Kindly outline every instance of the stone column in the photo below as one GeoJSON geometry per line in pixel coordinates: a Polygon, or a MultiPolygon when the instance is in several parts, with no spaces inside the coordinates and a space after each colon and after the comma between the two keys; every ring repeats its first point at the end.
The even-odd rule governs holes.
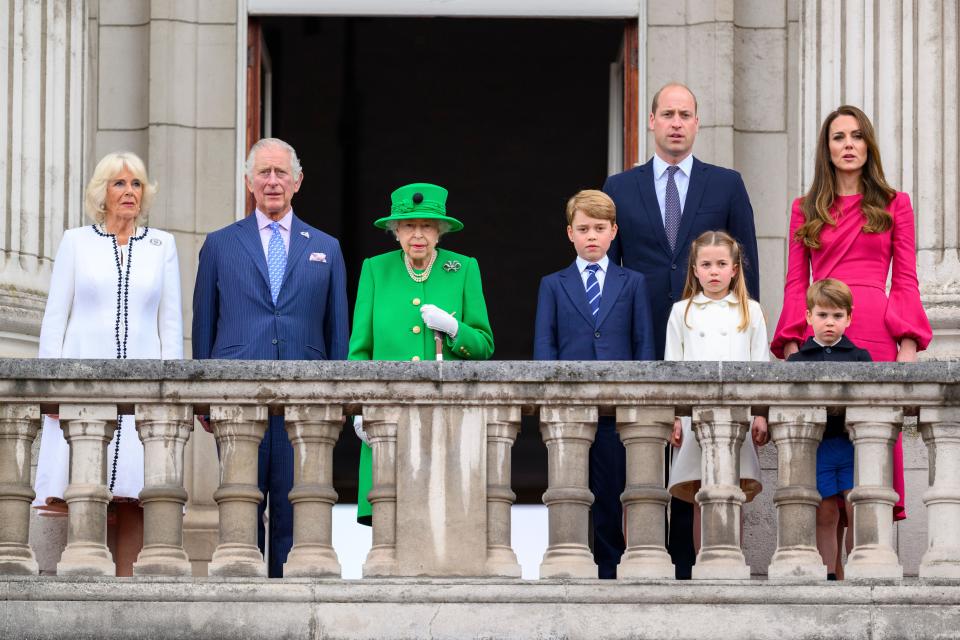
{"type": "Polygon", "coordinates": [[[540,578],[598,578],[598,569],[588,545],[589,509],[593,502],[593,496],[589,488],[589,450],[596,434],[598,415],[597,407],[552,406],[540,408],[540,432],[548,450],[548,488],[542,499],[548,508],[549,543],[540,567],[540,578]]]}
{"type": "Polygon", "coordinates": [[[921,296],[936,337],[923,357],[957,357],[960,353],[960,257],[955,246],[960,220],[960,190],[958,152],[960,148],[960,84],[956,78],[960,56],[957,3],[922,0],[887,2],[828,2],[801,0],[801,30],[799,63],[802,193],[812,182],[817,131],[825,116],[842,103],[860,106],[874,123],[887,181],[901,191],[909,193],[915,210],[917,259],[921,296]],[[917,113],[924,111],[939,114],[921,127],[916,126],[917,113]]]}
{"type": "Polygon", "coordinates": [[[487,532],[488,548],[487,571],[489,575],[520,578],[521,568],[511,544],[511,508],[517,498],[511,487],[511,459],[512,447],[519,432],[521,416],[519,407],[489,407],[485,409],[485,418],[487,438],[487,532]]]}
{"type": "Polygon", "coordinates": [[[849,579],[902,578],[903,570],[893,546],[893,509],[898,497],[892,486],[893,466],[893,448],[903,423],[903,411],[898,407],[849,407],[846,416],[849,431],[855,447],[855,486],[848,496],[853,506],[854,521],[853,525],[854,547],[845,567],[845,576],[849,579]]]}
{"type": "Polygon", "coordinates": [[[38,565],[28,541],[29,535],[30,505],[36,495],[31,487],[31,449],[39,428],[39,409],[38,405],[16,404],[2,404],[0,408],[0,575],[37,575],[38,565]]]}
{"type": "Polygon", "coordinates": [[[184,448],[193,428],[192,406],[176,404],[138,404],[135,409],[137,430],[144,447],[144,487],[139,495],[144,511],[143,548],[133,566],[134,575],[156,575],[191,576],[191,564],[183,546],[183,508],[188,498],[183,485],[184,467],[184,448]]]}
{"type": "Polygon", "coordinates": [[[0,3],[0,136],[0,256],[0,347],[0,357],[36,357],[40,323],[48,288],[53,259],[64,229],[78,225],[82,219],[84,75],[86,30],[85,25],[85,2],[80,0],[10,1],[0,3]]]}
{"type": "Polygon", "coordinates": [[[826,410],[822,407],[792,407],[776,406],[769,409],[769,433],[778,450],[778,480],[774,500],[777,510],[777,547],[768,569],[769,579],[806,579],[825,580],[828,572],[816,547],[816,517],[821,498],[816,487],[816,452],[825,430],[826,410]]]}
{"type": "Polygon", "coordinates": [[[115,565],[107,545],[107,509],[112,496],[107,486],[107,449],[116,429],[117,409],[115,405],[75,404],[60,404],[59,411],[61,428],[70,448],[69,484],[63,496],[69,507],[67,544],[57,566],[57,575],[115,575],[115,565]]]}
{"type": "Polygon", "coordinates": [[[664,487],[664,449],[670,436],[675,416],[674,407],[617,407],[617,428],[626,449],[626,485],[622,498],[626,528],[626,549],[617,570],[617,579],[654,578],[671,579],[675,577],[675,568],[665,548],[665,531],[664,526],[666,507],[670,499],[669,494],[664,487]]]}
{"type": "Polygon", "coordinates": [[[289,494],[294,516],[293,545],[283,569],[283,577],[315,577],[324,576],[341,577],[341,567],[332,544],[332,509],[339,496],[333,487],[333,450],[343,425],[343,411],[340,405],[294,405],[285,408],[285,427],[294,449],[294,485],[289,494]]]}
{"type": "Polygon", "coordinates": [[[372,545],[362,569],[364,577],[380,577],[397,575],[396,539],[397,533],[396,508],[397,492],[396,488],[397,478],[396,462],[397,440],[397,428],[402,410],[400,406],[374,406],[363,408],[364,428],[368,436],[372,453],[372,488],[368,496],[372,509],[372,545]]]}
{"type": "Polygon", "coordinates": [[[693,410],[693,429],[702,449],[701,466],[702,485],[695,497],[701,509],[701,548],[692,571],[693,579],[749,579],[750,571],[741,548],[740,524],[742,507],[746,498],[740,486],[740,449],[748,429],[750,415],[748,407],[698,407],[693,410]]]}
{"type": "Polygon", "coordinates": [[[268,410],[263,406],[210,405],[210,418],[220,453],[220,484],[214,495],[219,511],[219,543],[208,566],[209,576],[252,577],[267,577],[267,568],[257,543],[257,510],[263,496],[258,487],[258,449],[267,428],[268,410]]]}
{"type": "Polygon", "coordinates": [[[920,431],[928,448],[929,470],[929,488],[922,497],[928,513],[928,546],[919,568],[919,576],[923,578],[960,579],[960,542],[956,533],[960,530],[960,408],[954,407],[925,407],[920,409],[920,431]]]}

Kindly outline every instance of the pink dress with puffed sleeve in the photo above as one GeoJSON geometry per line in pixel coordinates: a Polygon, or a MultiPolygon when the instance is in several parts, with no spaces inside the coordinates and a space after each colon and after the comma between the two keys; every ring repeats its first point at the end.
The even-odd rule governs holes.
{"type": "MultiPolygon", "coordinates": [[[[898,192],[887,208],[893,217],[893,227],[884,233],[866,233],[861,229],[867,220],[861,210],[862,195],[837,196],[833,209],[836,225],[825,225],[821,232],[819,249],[812,250],[794,239],[795,232],[804,222],[800,197],[793,202],[790,226],[788,266],[785,286],[783,307],[770,349],[777,357],[782,358],[784,345],[791,341],[800,344],[813,333],[805,320],[807,288],[811,282],[829,277],[842,281],[849,286],[853,295],[853,321],[845,334],[858,346],[868,350],[875,361],[895,361],[901,339],[910,338],[916,341],[918,350],[925,350],[932,337],[932,329],[921,302],[917,277],[914,220],[909,194],[898,192]],[[890,276],[890,290],[886,289],[888,272],[890,276]]],[[[904,503],[902,439],[898,439],[894,452],[894,487],[901,497],[894,511],[895,520],[906,518],[904,503]]]]}

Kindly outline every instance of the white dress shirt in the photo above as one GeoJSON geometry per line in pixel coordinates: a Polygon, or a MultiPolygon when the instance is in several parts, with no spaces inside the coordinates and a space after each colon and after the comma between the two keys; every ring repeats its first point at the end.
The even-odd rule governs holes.
{"type": "MultiPolygon", "coordinates": [[[[668,179],[667,168],[672,166],[654,153],[653,162],[654,184],[662,219],[665,225],[665,196],[668,179]]],[[[689,185],[690,176],[693,164],[693,155],[689,154],[678,164],[679,170],[673,175],[678,191],[681,209],[681,215],[685,208],[685,201],[689,185]]]]}
{"type": "MultiPolygon", "coordinates": [[[[605,276],[609,263],[609,258],[605,254],[600,260],[595,263],[599,265],[599,269],[596,273],[601,295],[603,291],[605,276]]],[[[577,267],[580,272],[582,281],[585,289],[589,273],[587,269],[588,264],[593,264],[578,256],[576,262],[577,267]]]]}
{"type": "MultiPolygon", "coordinates": [[[[265,258],[269,261],[268,249],[270,239],[272,235],[272,230],[269,225],[273,222],[275,222],[258,209],[256,209],[255,214],[257,218],[257,223],[264,252],[265,258]]],[[[279,231],[284,244],[285,251],[289,254],[290,238],[293,211],[292,208],[278,221],[280,225],[279,231]]]]}

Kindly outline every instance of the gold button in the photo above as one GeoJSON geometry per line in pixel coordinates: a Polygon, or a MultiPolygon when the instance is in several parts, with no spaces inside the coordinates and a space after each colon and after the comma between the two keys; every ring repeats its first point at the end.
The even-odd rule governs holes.
{"type": "Polygon", "coordinates": [[[415,306],[419,306],[421,304],[421,300],[418,298],[413,298],[412,300],[412,304],[415,306]]]}
{"type": "Polygon", "coordinates": [[[412,327],[412,332],[415,334],[420,334],[421,330],[421,327],[418,325],[412,327]]]}
{"type": "Polygon", "coordinates": [[[422,359],[418,356],[413,356],[412,359],[412,361],[417,362],[421,360],[422,359]]]}

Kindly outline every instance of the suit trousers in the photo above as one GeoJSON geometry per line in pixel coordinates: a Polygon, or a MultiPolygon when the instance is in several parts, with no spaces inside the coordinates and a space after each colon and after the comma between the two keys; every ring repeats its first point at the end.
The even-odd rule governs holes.
{"type": "Polygon", "coordinates": [[[616,431],[616,422],[613,416],[602,416],[599,420],[596,436],[590,450],[589,485],[595,499],[591,508],[593,524],[593,549],[594,559],[598,566],[598,574],[600,579],[615,579],[618,565],[625,548],[621,495],[625,487],[625,449],[616,431]]]}
{"type": "Polygon", "coordinates": [[[258,507],[258,543],[260,550],[264,553],[265,541],[265,530],[263,515],[269,502],[269,522],[270,530],[267,560],[269,578],[281,578],[283,567],[292,546],[293,530],[293,509],[288,497],[293,485],[293,470],[294,452],[285,429],[284,416],[270,416],[267,431],[259,447],[258,466],[258,485],[265,498],[258,507]]]}

